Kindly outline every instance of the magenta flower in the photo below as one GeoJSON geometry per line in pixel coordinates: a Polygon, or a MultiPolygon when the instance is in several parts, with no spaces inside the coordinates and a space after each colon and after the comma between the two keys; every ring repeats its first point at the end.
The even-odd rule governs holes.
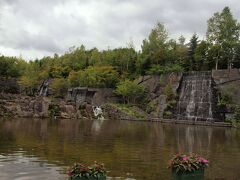
{"type": "Polygon", "coordinates": [[[199,158],[199,162],[206,164],[210,162],[209,161],[201,157],[199,158]]]}
{"type": "Polygon", "coordinates": [[[204,159],[201,161],[206,164],[206,163],[210,162],[208,160],[204,159]]]}
{"type": "Polygon", "coordinates": [[[183,157],[182,158],[183,161],[187,161],[188,159],[189,158],[185,156],[183,157]]]}

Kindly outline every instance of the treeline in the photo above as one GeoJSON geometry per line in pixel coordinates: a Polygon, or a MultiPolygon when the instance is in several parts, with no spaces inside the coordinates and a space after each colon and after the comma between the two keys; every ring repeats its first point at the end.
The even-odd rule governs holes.
{"type": "Polygon", "coordinates": [[[40,82],[47,78],[53,78],[52,88],[57,90],[65,87],[86,86],[93,87],[112,88],[116,87],[117,83],[125,81],[128,79],[132,80],[140,75],[153,74],[162,74],[170,72],[193,71],[202,71],[215,69],[240,68],[240,38],[239,40],[240,25],[238,21],[234,18],[229,8],[225,7],[221,12],[217,12],[207,21],[208,27],[204,40],[200,40],[195,32],[188,43],[182,35],[178,40],[169,38],[168,32],[163,24],[159,23],[152,29],[148,37],[143,42],[140,51],[136,51],[131,43],[126,47],[114,49],[110,49],[101,51],[96,48],[88,50],[83,46],[71,49],[63,55],[60,56],[56,54],[52,57],[46,57],[27,62],[20,58],[0,56],[0,75],[7,77],[17,77],[22,88],[27,94],[33,94],[36,92],[40,82]]]}

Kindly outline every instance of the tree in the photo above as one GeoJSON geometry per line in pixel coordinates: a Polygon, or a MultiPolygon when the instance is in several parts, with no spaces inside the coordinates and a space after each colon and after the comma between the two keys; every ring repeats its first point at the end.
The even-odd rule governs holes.
{"type": "Polygon", "coordinates": [[[178,40],[180,45],[182,45],[182,47],[185,43],[186,38],[182,35],[181,35],[178,40]]]}
{"type": "Polygon", "coordinates": [[[113,88],[119,80],[119,75],[117,71],[111,66],[90,66],[86,69],[78,72],[79,74],[79,85],[82,86],[92,87],[99,88],[113,88]]]}
{"type": "Polygon", "coordinates": [[[210,48],[213,48],[217,50],[213,57],[211,58],[215,58],[215,68],[218,69],[219,67],[222,68],[230,67],[230,63],[231,63],[233,59],[236,46],[236,45],[239,41],[240,25],[237,21],[233,16],[229,8],[230,7],[225,7],[220,14],[219,12],[218,12],[213,15],[208,21],[208,27],[206,35],[208,43],[212,44],[211,45],[210,48]]]}
{"type": "Polygon", "coordinates": [[[50,85],[50,89],[51,87],[52,89],[55,93],[54,94],[55,97],[62,97],[60,98],[65,97],[63,96],[67,93],[68,85],[68,81],[64,78],[55,78],[50,85]]]}
{"type": "Polygon", "coordinates": [[[143,101],[146,94],[146,90],[144,86],[140,85],[135,82],[128,79],[125,80],[120,82],[119,83],[116,88],[115,93],[118,95],[122,96],[124,100],[124,102],[128,104],[131,103],[135,104],[135,103],[143,101]]]}
{"type": "Polygon", "coordinates": [[[179,43],[176,43],[175,48],[174,47],[172,51],[175,53],[175,57],[176,61],[175,59],[176,62],[173,61],[174,66],[176,64],[178,64],[180,67],[180,64],[185,71],[191,70],[190,69],[190,62],[188,56],[188,49],[185,43],[185,38],[182,36],[180,36],[179,41],[179,43]]]}
{"type": "Polygon", "coordinates": [[[14,77],[16,78],[22,75],[26,67],[26,65],[27,63],[22,60],[15,57],[10,57],[0,56],[0,76],[3,76],[7,78],[10,77],[14,77]]]}
{"type": "Polygon", "coordinates": [[[138,61],[138,68],[141,73],[144,73],[140,71],[143,69],[148,69],[152,63],[153,64],[161,65],[165,64],[166,60],[167,51],[167,45],[166,45],[168,38],[168,33],[163,24],[159,23],[157,23],[157,25],[152,29],[150,35],[149,33],[148,39],[143,40],[142,47],[142,54],[139,56],[138,61]]]}
{"type": "Polygon", "coordinates": [[[188,49],[188,56],[190,64],[190,66],[189,70],[193,70],[193,71],[197,70],[196,60],[195,57],[195,53],[198,43],[198,38],[196,34],[197,33],[194,33],[190,40],[189,46],[188,49]]]}
{"type": "Polygon", "coordinates": [[[207,53],[208,46],[207,42],[203,40],[197,45],[197,46],[195,50],[194,56],[195,62],[195,67],[197,71],[206,70],[204,71],[211,70],[212,68],[209,61],[208,62],[206,51],[207,53]]]}

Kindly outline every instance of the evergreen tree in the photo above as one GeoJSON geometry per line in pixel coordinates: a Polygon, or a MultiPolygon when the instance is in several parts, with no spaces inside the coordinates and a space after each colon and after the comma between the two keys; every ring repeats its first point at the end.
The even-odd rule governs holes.
{"type": "Polygon", "coordinates": [[[190,41],[188,49],[188,58],[190,63],[190,67],[189,71],[190,70],[196,71],[198,69],[197,66],[195,58],[195,53],[198,43],[198,38],[196,34],[197,33],[194,33],[190,40],[190,41]]]}

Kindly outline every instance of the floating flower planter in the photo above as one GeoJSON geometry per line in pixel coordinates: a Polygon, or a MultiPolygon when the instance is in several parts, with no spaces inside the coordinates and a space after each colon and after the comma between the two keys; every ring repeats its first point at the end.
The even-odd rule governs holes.
{"type": "Polygon", "coordinates": [[[100,164],[95,162],[95,164],[91,166],[84,166],[86,165],[76,163],[75,165],[68,170],[69,180],[106,180],[106,171],[103,164],[100,164]]]}
{"type": "Polygon", "coordinates": [[[171,160],[168,167],[172,169],[172,180],[203,180],[204,178],[204,170],[206,166],[207,168],[209,161],[197,155],[189,155],[191,156],[183,155],[175,155],[171,160]]]}

